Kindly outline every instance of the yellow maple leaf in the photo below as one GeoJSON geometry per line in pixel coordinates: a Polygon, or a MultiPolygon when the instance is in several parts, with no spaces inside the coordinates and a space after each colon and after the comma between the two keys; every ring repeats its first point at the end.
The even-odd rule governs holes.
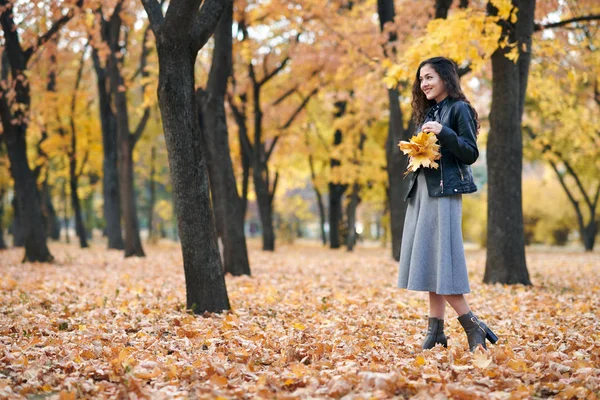
{"type": "Polygon", "coordinates": [[[434,161],[441,158],[441,155],[439,151],[439,144],[437,144],[437,138],[435,134],[431,132],[420,132],[411,138],[409,142],[404,141],[400,141],[398,145],[400,149],[404,154],[409,156],[409,163],[406,173],[411,172],[415,172],[420,166],[437,169],[439,164],[434,161]]]}
{"type": "Polygon", "coordinates": [[[479,368],[483,369],[487,368],[491,364],[492,360],[491,358],[488,358],[485,352],[478,348],[477,348],[474,354],[473,359],[473,364],[479,368]]]}

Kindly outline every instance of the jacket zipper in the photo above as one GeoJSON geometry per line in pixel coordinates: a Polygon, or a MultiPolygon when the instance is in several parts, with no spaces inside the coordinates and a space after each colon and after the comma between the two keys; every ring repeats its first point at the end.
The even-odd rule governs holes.
{"type": "Polygon", "coordinates": [[[443,182],[443,162],[441,158],[440,159],[440,168],[441,176],[440,183],[441,189],[441,193],[442,195],[444,191],[443,182]]]}
{"type": "Polygon", "coordinates": [[[464,177],[462,171],[462,170],[457,160],[455,160],[457,167],[459,171],[461,177],[461,181],[464,181],[464,177]]]}

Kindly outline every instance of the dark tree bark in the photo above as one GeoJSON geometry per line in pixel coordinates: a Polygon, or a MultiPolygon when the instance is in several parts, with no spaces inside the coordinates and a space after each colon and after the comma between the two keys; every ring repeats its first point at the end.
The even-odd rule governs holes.
{"type": "MultiPolygon", "coordinates": [[[[517,64],[505,57],[509,48],[499,48],[492,56],[492,70],[493,74],[492,101],[490,116],[490,131],[487,147],[488,181],[488,216],[486,269],[484,276],[484,283],[522,284],[531,285],[525,257],[525,243],[522,204],[522,138],[521,123],[531,57],[531,42],[534,25],[535,0],[514,0],[512,4],[518,8],[518,19],[515,25],[503,24],[504,34],[508,37],[509,43],[515,44],[519,50],[519,58],[517,64]]],[[[490,12],[496,11],[490,6],[490,12]]]]}
{"type": "Polygon", "coordinates": [[[225,99],[228,81],[232,66],[232,39],[233,3],[227,6],[215,31],[213,57],[205,95],[200,95],[199,107],[202,132],[206,153],[212,198],[212,203],[216,219],[217,233],[223,239],[224,271],[235,276],[250,275],[250,270],[244,228],[244,209],[238,193],[230,154],[225,107],[225,99]]]}
{"type": "MultiPolygon", "coordinates": [[[[331,182],[329,182],[329,227],[330,239],[329,241],[331,249],[338,249],[341,245],[340,225],[342,221],[343,206],[342,201],[342,197],[346,190],[348,185],[331,182]]],[[[346,101],[338,101],[335,105],[336,107],[335,118],[339,118],[344,115],[346,108],[346,101]]],[[[342,143],[342,133],[339,129],[335,131],[333,145],[334,147],[342,143]]],[[[330,158],[330,167],[333,168],[339,167],[340,163],[338,159],[330,158]]]]}
{"type": "Polygon", "coordinates": [[[6,249],[7,248],[4,236],[3,218],[4,214],[4,203],[5,189],[1,187],[0,192],[0,250],[6,249]]]}
{"type": "MultiPolygon", "coordinates": [[[[112,97],[109,87],[108,71],[105,64],[104,66],[100,59],[97,48],[92,47],[92,58],[97,78],[98,97],[99,109],[102,133],[103,153],[103,212],[105,224],[105,230],[108,241],[108,249],[124,250],[124,244],[121,225],[121,216],[118,173],[117,168],[117,128],[116,117],[111,106],[112,102],[112,97]]],[[[107,35],[107,26],[103,25],[101,29],[103,30],[103,36],[107,35]]]]}
{"type": "MultiPolygon", "coordinates": [[[[15,93],[9,103],[5,90],[1,88],[0,109],[0,116],[3,126],[3,134],[7,147],[16,196],[22,225],[24,231],[25,249],[24,261],[31,261],[48,262],[54,260],[47,246],[43,215],[41,209],[40,199],[34,175],[28,163],[26,136],[29,118],[29,110],[31,102],[30,87],[27,75],[28,62],[35,51],[53,37],[73,16],[72,8],[53,24],[50,29],[35,39],[33,45],[25,50],[22,46],[19,31],[14,23],[12,5],[8,0],[0,0],[0,21],[4,35],[4,50],[7,54],[12,81],[11,85],[15,93]]],[[[81,6],[83,0],[79,0],[75,6],[81,6]]]]}
{"type": "MultiPolygon", "coordinates": [[[[126,53],[127,38],[122,36],[122,27],[121,12],[123,8],[123,0],[118,1],[110,18],[105,20],[101,10],[97,12],[100,17],[102,38],[107,44],[110,50],[106,62],[106,67],[112,102],[115,111],[117,143],[116,147],[119,195],[125,235],[124,242],[125,257],[134,256],[141,257],[145,256],[140,237],[134,186],[133,167],[133,149],[144,130],[150,115],[149,107],[146,107],[136,129],[131,133],[129,125],[129,116],[127,104],[127,92],[122,72],[124,57],[126,53]]],[[[146,67],[148,50],[145,44],[149,29],[148,27],[144,35],[139,71],[143,78],[147,77],[146,67]]]]}
{"type": "MultiPolygon", "coordinates": [[[[322,195],[319,189],[316,185],[316,175],[315,171],[313,158],[311,154],[309,154],[308,158],[311,175],[311,179],[317,200],[317,205],[319,210],[320,224],[320,229],[322,241],[324,247],[327,243],[327,237],[325,229],[325,224],[326,220],[325,209],[322,195]]],[[[308,142],[307,145],[308,148],[308,142]]]]}
{"type": "Polygon", "coordinates": [[[43,213],[45,218],[45,222],[46,236],[54,240],[60,240],[60,224],[59,219],[52,201],[51,190],[47,177],[45,178],[42,184],[41,193],[41,202],[43,213]]]}
{"type": "Polygon", "coordinates": [[[348,205],[346,209],[347,219],[347,234],[346,245],[348,251],[353,251],[357,239],[356,224],[356,214],[357,208],[361,200],[359,196],[360,186],[356,183],[352,185],[352,190],[350,194],[350,200],[348,205]]]}
{"type": "Polygon", "coordinates": [[[154,208],[156,196],[155,170],[156,156],[156,148],[154,145],[151,150],[150,166],[149,189],[149,200],[147,220],[148,228],[148,239],[150,240],[154,239],[155,234],[153,228],[153,220],[154,208]]]}
{"type": "Polygon", "coordinates": [[[435,19],[446,19],[448,14],[448,12],[452,4],[453,0],[436,0],[435,3],[435,19]]]}
{"type": "MultiPolygon", "coordinates": [[[[50,161],[48,156],[43,149],[43,144],[48,138],[47,126],[43,126],[41,133],[41,137],[37,144],[37,152],[40,159],[44,160],[44,164],[39,164],[34,169],[34,175],[37,182],[42,171],[45,170],[45,172],[40,191],[42,212],[44,216],[46,236],[54,240],[60,240],[60,223],[52,202],[51,189],[48,180],[48,165],[50,161]]],[[[56,51],[51,50],[50,63],[46,88],[48,92],[56,92],[56,78],[57,64],[56,51]]],[[[58,34],[51,41],[54,47],[58,41],[58,34]]]]}
{"type": "Polygon", "coordinates": [[[199,315],[205,312],[219,312],[230,309],[221,261],[216,238],[215,224],[210,204],[209,187],[205,157],[201,144],[201,135],[194,89],[194,66],[197,54],[215,30],[221,14],[230,2],[221,0],[198,0],[170,3],[167,13],[163,16],[160,4],[155,0],[142,0],[156,39],[159,63],[158,97],[167,147],[179,232],[181,239],[186,285],[187,307],[199,315]]]}
{"type": "MultiPolygon", "coordinates": [[[[352,190],[349,196],[349,200],[346,211],[347,227],[347,234],[346,243],[348,251],[352,251],[356,243],[356,238],[357,234],[356,229],[356,212],[361,200],[359,195],[360,191],[360,186],[356,181],[352,186],[352,190]]],[[[352,161],[354,165],[359,165],[362,152],[364,147],[364,143],[367,136],[361,133],[355,159],[352,161]]]]}
{"type": "Polygon", "coordinates": [[[239,96],[241,104],[237,106],[229,93],[227,96],[227,101],[231,108],[238,127],[238,137],[241,149],[242,169],[242,190],[241,197],[244,219],[247,211],[248,196],[249,180],[251,169],[249,154],[249,144],[244,142],[249,136],[247,129],[247,115],[246,111],[247,107],[247,96],[245,93],[239,96]]]}
{"type": "MultiPolygon", "coordinates": [[[[386,145],[386,154],[388,181],[388,187],[387,191],[389,204],[392,246],[392,257],[397,261],[399,260],[404,222],[406,213],[406,204],[403,196],[408,189],[408,181],[402,178],[408,164],[408,158],[399,149],[397,145],[401,140],[408,141],[414,128],[412,119],[407,130],[403,130],[403,116],[400,106],[399,93],[396,88],[388,89],[390,115],[386,145]]],[[[393,22],[395,15],[394,4],[393,0],[378,0],[378,11],[380,22],[380,28],[383,33],[385,23],[393,22]]],[[[386,55],[390,52],[395,55],[394,44],[397,40],[396,34],[392,34],[388,37],[387,44],[391,49],[385,48],[386,55]]]]}
{"type": "MultiPolygon", "coordinates": [[[[71,103],[70,127],[71,133],[71,146],[68,153],[69,159],[69,182],[71,198],[71,204],[75,219],[75,227],[77,236],[78,236],[81,248],[86,248],[88,247],[86,230],[83,219],[81,204],[78,193],[78,184],[81,173],[77,171],[77,164],[78,160],[77,149],[77,136],[75,124],[75,118],[77,94],[81,80],[85,61],[84,56],[87,49],[87,44],[81,56],[80,65],[77,74],[74,90],[71,103]]],[[[87,158],[87,154],[82,161],[82,170],[87,158]]]]}
{"type": "Polygon", "coordinates": [[[12,201],[13,213],[13,218],[10,231],[11,231],[13,238],[13,244],[12,242],[13,247],[23,247],[25,243],[25,236],[23,226],[21,220],[17,197],[15,196],[12,201]]]}
{"type": "Polygon", "coordinates": [[[63,211],[63,225],[65,232],[65,239],[66,243],[70,243],[69,225],[68,206],[68,200],[66,186],[67,185],[66,181],[63,181],[62,188],[63,211]]]}

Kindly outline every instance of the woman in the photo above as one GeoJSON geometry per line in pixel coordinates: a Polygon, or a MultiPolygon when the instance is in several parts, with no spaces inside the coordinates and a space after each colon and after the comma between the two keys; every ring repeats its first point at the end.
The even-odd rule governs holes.
{"type": "Polygon", "coordinates": [[[427,335],[422,347],[427,350],[438,344],[448,347],[443,326],[446,301],[457,312],[459,321],[466,332],[470,350],[474,351],[479,344],[486,348],[485,340],[495,343],[498,339],[494,333],[472,313],[464,295],[470,292],[461,229],[462,207],[462,194],[477,191],[470,167],[477,159],[479,154],[476,142],[478,130],[477,114],[462,92],[456,66],[451,60],[441,57],[435,57],[422,62],[417,71],[413,89],[412,107],[416,124],[424,132],[434,132],[440,145],[441,158],[437,169],[422,167],[410,175],[409,188],[405,198],[408,202],[401,249],[398,287],[412,290],[429,292],[429,314],[427,335]]]}

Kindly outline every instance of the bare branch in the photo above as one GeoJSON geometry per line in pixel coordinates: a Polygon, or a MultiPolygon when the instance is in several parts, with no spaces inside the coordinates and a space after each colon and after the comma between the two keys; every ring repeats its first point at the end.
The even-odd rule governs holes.
{"type": "MultiPolygon", "coordinates": [[[[148,26],[144,33],[142,45],[142,53],[140,57],[140,64],[139,69],[141,73],[143,81],[141,88],[142,99],[148,84],[147,78],[149,74],[146,68],[147,64],[148,57],[150,50],[147,45],[147,41],[149,36],[150,26],[148,26]]],[[[143,115],[136,128],[131,138],[131,148],[133,148],[139,139],[145,129],[145,128],[150,117],[150,106],[148,105],[144,108],[143,115]]]]}
{"type": "Polygon", "coordinates": [[[283,130],[288,128],[299,114],[306,106],[312,97],[313,96],[319,91],[319,87],[315,87],[309,94],[296,109],[285,124],[279,128],[283,130]]]}
{"type": "Polygon", "coordinates": [[[280,72],[287,64],[290,59],[291,58],[287,55],[278,66],[261,80],[258,84],[260,86],[264,85],[266,83],[280,72]]]}
{"type": "Polygon", "coordinates": [[[560,21],[554,23],[540,24],[534,24],[534,32],[540,31],[542,30],[556,28],[576,22],[587,21],[600,20],[600,15],[596,14],[596,15],[581,16],[572,18],[566,20],[560,21]]]}
{"type": "Polygon", "coordinates": [[[196,14],[191,27],[191,35],[195,52],[199,51],[213,34],[222,14],[226,7],[230,5],[231,0],[204,0],[200,9],[196,14]]]}
{"type": "Polygon", "coordinates": [[[579,202],[574,198],[565,181],[563,175],[559,171],[555,163],[550,160],[549,163],[550,163],[558,178],[560,183],[576,211],[577,218],[581,229],[584,225],[584,224],[581,210],[579,206],[579,202]]]}
{"type": "MultiPolygon", "coordinates": [[[[299,84],[291,88],[282,94],[276,101],[272,103],[272,106],[276,106],[279,104],[292,94],[296,92],[300,85],[299,84]]],[[[313,72],[308,79],[309,79],[315,76],[322,71],[319,69],[314,71],[313,72]]]]}
{"type": "Polygon", "coordinates": [[[585,190],[581,181],[569,163],[565,160],[564,159],[561,154],[555,151],[555,155],[556,153],[562,160],[567,170],[575,180],[576,184],[580,191],[586,203],[590,208],[590,210],[593,206],[590,199],[585,190]]]}
{"type": "Polygon", "coordinates": [[[150,22],[150,26],[155,35],[159,29],[162,25],[164,21],[164,17],[162,11],[161,4],[156,0],[141,0],[144,8],[148,16],[150,22]]]}
{"type": "MultiPolygon", "coordinates": [[[[45,33],[41,35],[35,40],[33,45],[24,51],[25,63],[27,63],[32,55],[38,48],[42,46],[52,38],[65,24],[71,20],[74,14],[74,8],[70,8],[66,15],[55,21],[51,28],[45,33]]],[[[74,7],[81,7],[83,3],[83,0],[78,0],[74,7]]]]}
{"type": "Polygon", "coordinates": [[[279,173],[276,171],[274,180],[271,191],[269,194],[269,204],[272,204],[277,186],[279,177],[279,173]]]}
{"type": "Polygon", "coordinates": [[[227,97],[228,103],[234,115],[235,120],[238,125],[239,134],[242,150],[249,158],[253,158],[254,154],[252,148],[247,132],[246,125],[246,117],[234,102],[232,97],[228,92],[227,97]]]}

